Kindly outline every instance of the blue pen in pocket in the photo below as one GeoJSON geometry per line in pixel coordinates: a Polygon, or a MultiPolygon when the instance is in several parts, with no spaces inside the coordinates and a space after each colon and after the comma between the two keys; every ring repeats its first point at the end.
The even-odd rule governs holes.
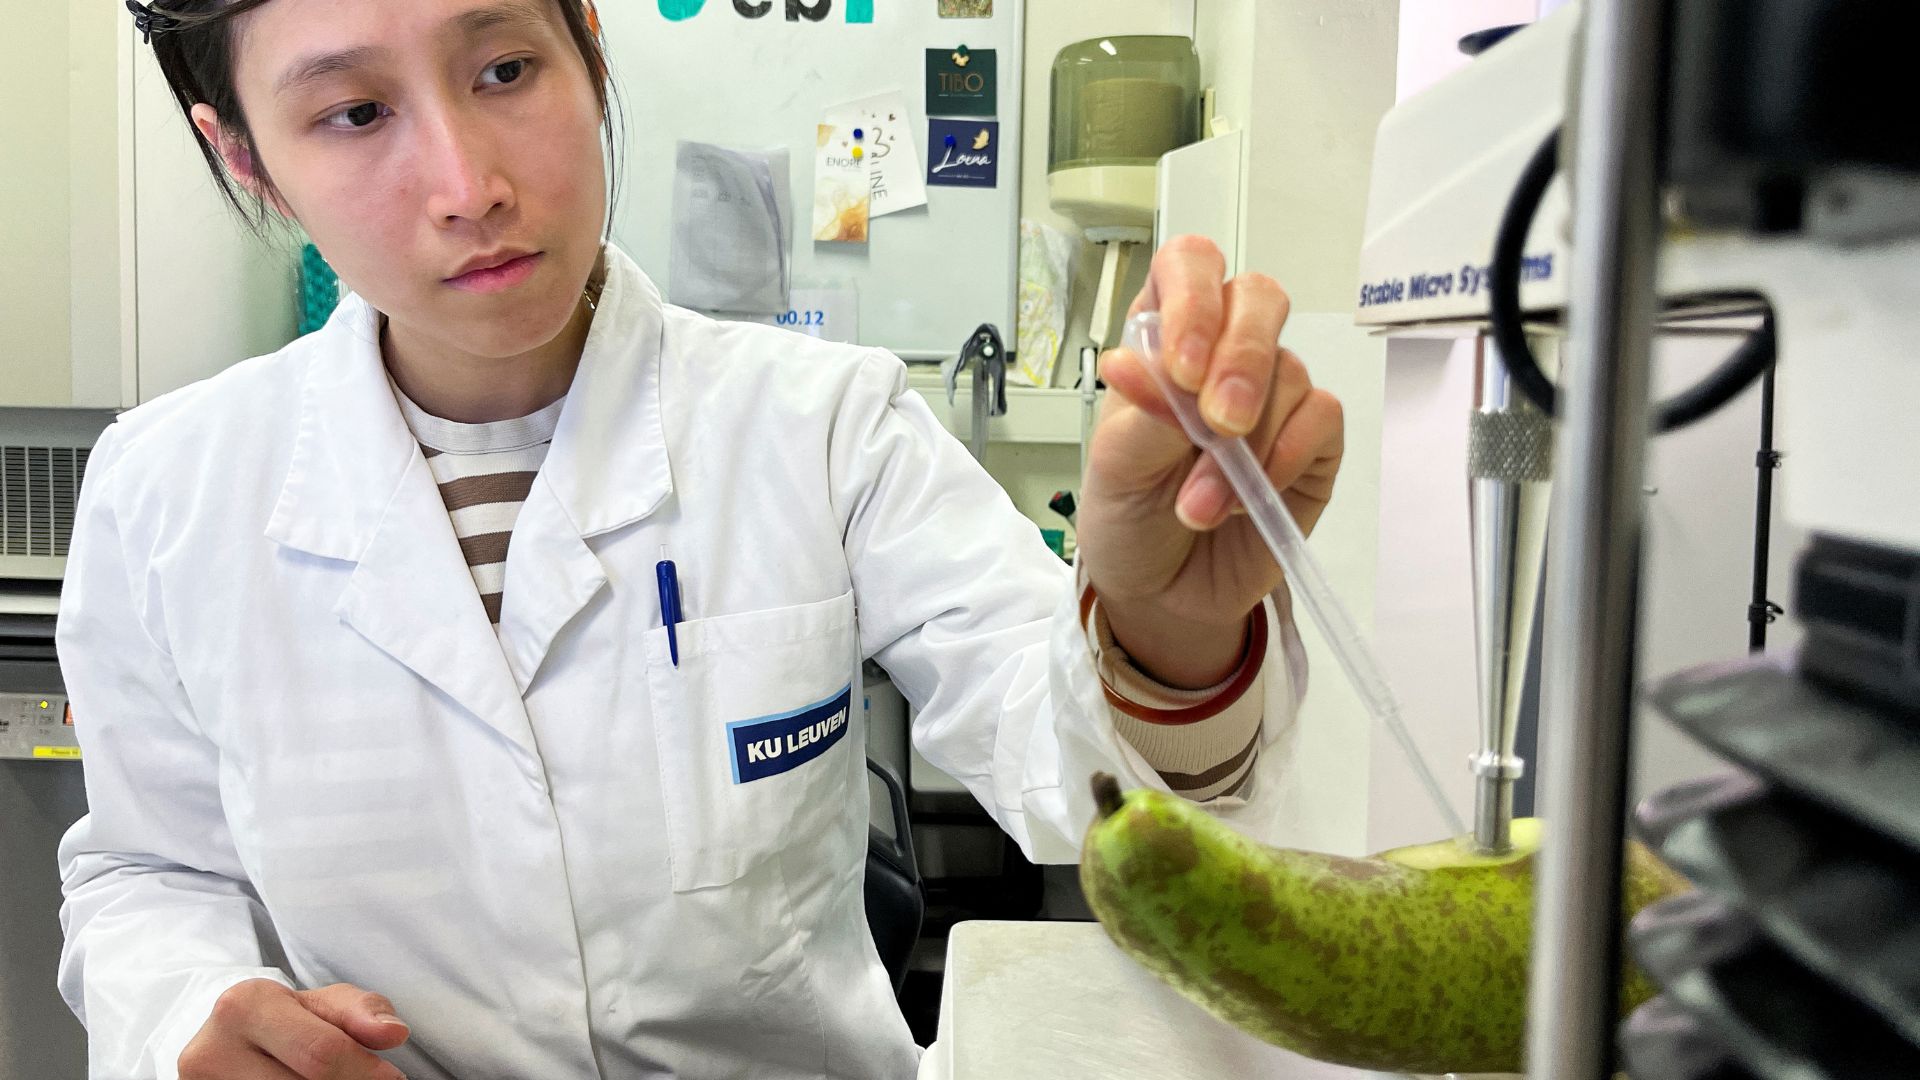
{"type": "Polygon", "coordinates": [[[682,620],[680,591],[675,564],[663,557],[657,564],[656,571],[662,621],[667,631],[671,659],[674,666],[678,667],[678,655],[676,627],[682,620]]]}

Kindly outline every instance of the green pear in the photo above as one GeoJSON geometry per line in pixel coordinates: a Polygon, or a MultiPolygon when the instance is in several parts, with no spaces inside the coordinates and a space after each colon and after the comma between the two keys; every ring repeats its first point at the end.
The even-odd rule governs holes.
{"type": "MultiPolygon", "coordinates": [[[[1513,822],[1514,851],[1498,856],[1475,854],[1468,839],[1405,847],[1362,859],[1267,847],[1237,833],[1188,800],[1150,789],[1126,792],[1104,773],[1093,781],[1100,812],[1084,843],[1080,878],[1093,911],[1122,950],[1214,1015],[1275,1045],[1325,1062],[1367,1069],[1433,1074],[1518,1072],[1522,1068],[1535,878],[1542,823],[1529,818],[1513,822]]],[[[1630,844],[1625,872],[1623,920],[1650,903],[1690,888],[1684,879],[1638,844],[1630,844]]],[[[1623,980],[1622,1015],[1652,996],[1656,987],[1630,965],[1623,980]]]]}

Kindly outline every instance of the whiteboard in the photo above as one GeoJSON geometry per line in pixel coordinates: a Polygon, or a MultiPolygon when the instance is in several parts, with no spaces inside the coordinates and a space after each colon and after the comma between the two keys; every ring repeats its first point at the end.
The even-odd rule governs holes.
{"type": "Polygon", "coordinates": [[[616,0],[598,5],[613,75],[624,102],[626,149],[612,236],[666,290],[676,144],[683,139],[752,150],[785,146],[790,153],[792,287],[849,286],[858,291],[860,343],[885,347],[911,360],[954,355],[979,323],[993,322],[1010,342],[1015,333],[1020,167],[1024,0],[995,0],[991,19],[940,19],[936,0],[870,0],[872,23],[849,23],[846,12],[862,0],[833,0],[823,21],[787,20],[789,6],[818,7],[822,0],[773,0],[767,16],[743,18],[733,0],[616,0]],[[925,112],[925,49],[996,49],[1001,156],[996,188],[929,187],[927,206],[874,218],[867,245],[817,244],[810,239],[816,126],[833,106],[897,89],[906,97],[925,176],[928,130],[925,112]],[[676,21],[663,16],[662,8],[696,13],[676,21]]]}

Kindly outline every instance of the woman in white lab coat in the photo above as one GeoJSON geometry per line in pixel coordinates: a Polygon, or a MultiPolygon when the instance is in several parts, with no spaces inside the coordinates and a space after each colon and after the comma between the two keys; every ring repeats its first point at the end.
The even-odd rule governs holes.
{"type": "MultiPolygon", "coordinates": [[[[1134,358],[1116,354],[1080,513],[1079,582],[910,392],[892,356],[673,309],[602,232],[607,215],[605,66],[582,0],[174,0],[135,11],[219,178],[242,205],[299,222],[353,290],[324,330],[123,416],[101,439],[86,476],[57,637],[86,762],[90,814],[65,838],[62,991],[88,1027],[95,1077],[279,1080],[712,1077],[907,1077],[917,1056],[868,937],[861,904],[866,807],[856,669],[865,656],[882,663],[916,708],[915,745],[965,785],[1034,859],[1073,860],[1096,768],[1202,799],[1247,828],[1278,837],[1296,785],[1284,745],[1303,678],[1289,618],[1262,601],[1281,580],[1210,462],[1197,462],[1134,358]]],[[[1329,497],[1342,446],[1339,410],[1276,345],[1287,300],[1270,280],[1224,276],[1210,245],[1180,241],[1157,255],[1150,290],[1181,350],[1175,369],[1223,430],[1250,434],[1296,513],[1309,527],[1329,497]]]]}

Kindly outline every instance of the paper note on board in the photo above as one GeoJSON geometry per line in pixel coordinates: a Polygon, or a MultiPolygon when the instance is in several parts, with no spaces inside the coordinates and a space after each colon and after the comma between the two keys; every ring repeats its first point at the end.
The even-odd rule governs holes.
{"type": "Polygon", "coordinates": [[[828,122],[850,136],[854,145],[860,147],[870,170],[870,218],[875,218],[927,204],[924,175],[906,94],[894,91],[838,106],[828,112],[828,122]]]}
{"type": "Polygon", "coordinates": [[[819,242],[867,243],[871,201],[871,184],[865,151],[854,145],[851,130],[832,123],[817,124],[812,238],[819,242]]]}
{"type": "Polygon", "coordinates": [[[769,151],[741,150],[682,140],[677,147],[667,298],[673,303],[699,310],[777,314],[789,306],[791,211],[788,194],[789,156],[785,147],[769,151]]]}

